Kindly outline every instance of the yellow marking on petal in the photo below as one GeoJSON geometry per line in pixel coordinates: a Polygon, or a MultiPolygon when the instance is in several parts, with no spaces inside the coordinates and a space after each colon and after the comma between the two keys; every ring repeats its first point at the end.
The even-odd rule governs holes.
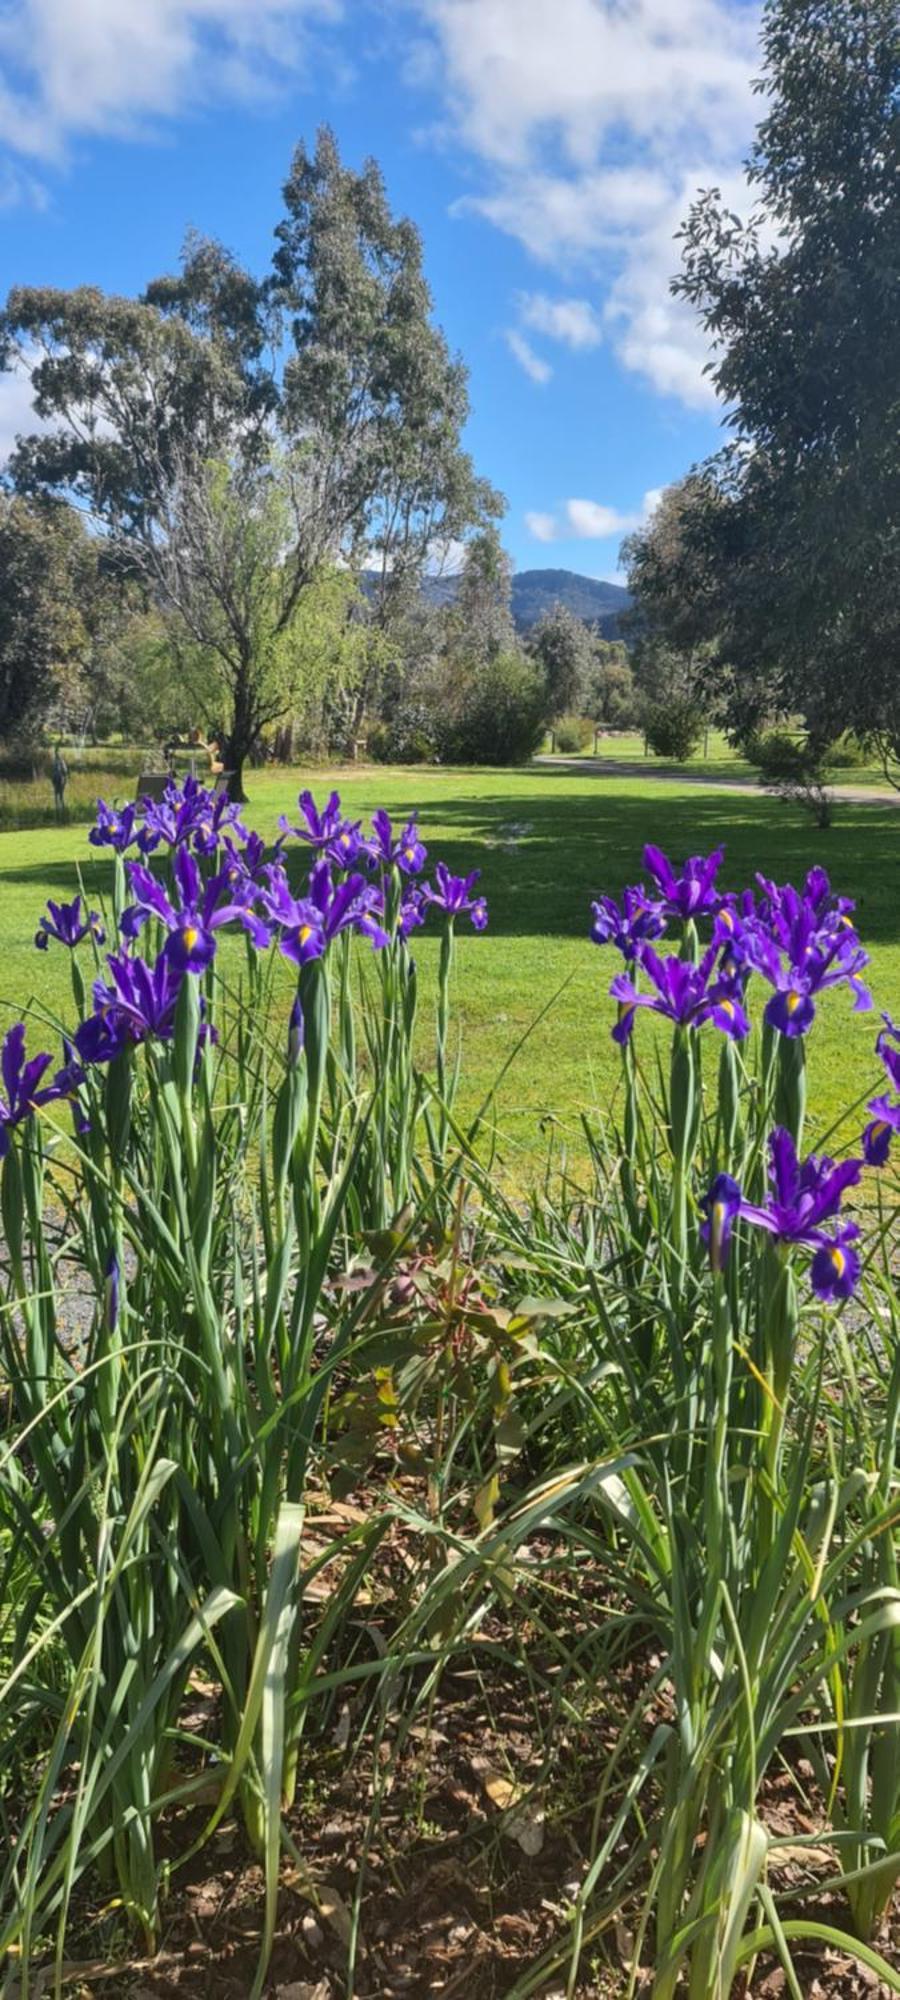
{"type": "Polygon", "coordinates": [[[733,1018],[735,1010],[734,1005],[731,1001],[726,999],[720,1002],[720,1011],[726,1014],[729,1019],[733,1018]]]}
{"type": "Polygon", "coordinates": [[[888,1121],[880,1119],[873,1122],[871,1129],[871,1137],[881,1137],[889,1128],[888,1121]]]}
{"type": "Polygon", "coordinates": [[[404,853],[404,858],[408,861],[413,862],[415,851],[412,847],[407,846],[403,851],[404,853]]]}
{"type": "Polygon", "coordinates": [[[787,994],[786,1003],[786,1009],[789,1014],[793,1015],[801,1003],[802,996],[794,992],[787,994]]]}
{"type": "Polygon", "coordinates": [[[733,930],[734,926],[734,919],[732,914],[728,909],[724,909],[719,912],[720,920],[727,929],[733,930]]]}
{"type": "Polygon", "coordinates": [[[724,1225],[726,1213],[725,1203],[718,1202],[713,1205],[713,1218],[714,1228],[720,1232],[724,1225]]]}
{"type": "Polygon", "coordinates": [[[312,928],[309,924],[300,925],[299,934],[299,942],[304,945],[312,935],[312,928]]]}
{"type": "Polygon", "coordinates": [[[200,934],[199,930],[194,926],[187,926],[184,930],[183,935],[185,945],[188,951],[193,951],[198,943],[200,934]]]}
{"type": "Polygon", "coordinates": [[[349,833],[345,832],[340,836],[340,844],[347,848],[350,844],[350,837],[349,833]]]}
{"type": "Polygon", "coordinates": [[[831,1261],[838,1277],[843,1275],[846,1265],[846,1258],[843,1251],[836,1246],[831,1249],[830,1254],[831,1261]]]}

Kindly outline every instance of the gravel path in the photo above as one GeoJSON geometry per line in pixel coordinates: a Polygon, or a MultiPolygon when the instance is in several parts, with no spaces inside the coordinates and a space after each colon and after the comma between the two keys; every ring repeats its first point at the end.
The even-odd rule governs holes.
{"type": "MultiPolygon", "coordinates": [[[[606,778],[640,778],[650,782],[659,781],[672,782],[675,777],[685,784],[717,789],[736,794],[758,796],[765,795],[765,788],[754,782],[707,776],[700,772],[673,771],[669,768],[658,769],[651,762],[615,760],[597,757],[540,754],[532,762],[541,767],[606,778]]],[[[849,802],[900,808],[900,792],[890,789],[839,785],[833,788],[836,802],[849,802]]]]}

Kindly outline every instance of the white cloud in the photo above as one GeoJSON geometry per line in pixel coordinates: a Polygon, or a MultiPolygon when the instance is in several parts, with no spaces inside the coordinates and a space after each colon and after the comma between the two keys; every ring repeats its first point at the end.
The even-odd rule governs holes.
{"type": "Polygon", "coordinates": [[[602,340],[602,329],[596,313],[589,301],[581,298],[566,298],[552,299],[541,293],[520,294],[518,302],[520,318],[528,327],[577,351],[595,348],[602,340]]]}
{"type": "MultiPolygon", "coordinates": [[[[739,206],[748,206],[740,165],[759,112],[750,87],[758,66],[758,0],[552,0],[420,0],[412,0],[438,54],[430,78],[444,93],[447,131],[482,164],[482,186],[456,205],[514,236],[537,260],[566,277],[584,273],[602,288],[602,308],[586,324],[602,322],[622,363],[660,391],[698,408],[714,400],[702,368],[708,354],[689,309],[671,298],[667,287],[679,260],[673,235],[698,187],[715,184],[734,191],[739,206]]],[[[541,292],[535,318],[522,323],[551,334],[541,292]]]]}
{"type": "Polygon", "coordinates": [[[5,465],[19,434],[29,434],[46,427],[34,413],[30,378],[26,372],[16,370],[0,374],[0,472],[5,465]]]}
{"type": "Polygon", "coordinates": [[[557,531],[557,525],[555,517],[551,514],[542,512],[528,511],[525,516],[525,523],[528,531],[532,538],[540,542],[549,543],[556,539],[557,531]]]}
{"type": "Polygon", "coordinates": [[[639,522],[640,515],[624,513],[613,507],[588,500],[573,498],[566,501],[564,510],[566,524],[572,535],[581,539],[602,539],[627,532],[639,522]]]}
{"type": "Polygon", "coordinates": [[[342,0],[10,0],[0,11],[0,133],[7,150],[28,158],[59,159],[77,134],[129,134],[200,101],[241,97],[267,90],[296,71],[304,56],[306,27],[339,16],[342,0]]]}
{"type": "Polygon", "coordinates": [[[533,382],[544,385],[552,378],[553,368],[536,351],[524,335],[516,329],[506,329],[504,335],[507,345],[514,357],[533,382]]]}
{"type": "Polygon", "coordinates": [[[459,574],[464,567],[468,551],[467,543],[459,539],[451,537],[448,541],[433,541],[427,550],[425,566],[427,574],[434,576],[451,576],[459,574]]]}
{"type": "Polygon", "coordinates": [[[18,208],[29,208],[36,211],[47,209],[49,199],[47,191],[39,179],[12,160],[0,160],[0,212],[6,212],[18,208]]]}
{"type": "Polygon", "coordinates": [[[640,508],[630,512],[590,499],[571,498],[562,503],[561,513],[530,512],[525,515],[526,526],[533,538],[544,543],[572,539],[605,539],[622,536],[643,525],[659,503],[663,489],[650,489],[645,495],[640,508]]]}

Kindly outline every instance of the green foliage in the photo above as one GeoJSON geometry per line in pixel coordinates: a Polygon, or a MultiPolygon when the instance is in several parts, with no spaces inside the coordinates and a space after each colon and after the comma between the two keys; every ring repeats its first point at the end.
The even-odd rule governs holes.
{"type": "Polygon", "coordinates": [[[543,674],[546,690],[547,718],[551,722],[578,709],[585,698],[592,661],[592,640],[587,628],[561,605],[556,605],[542,616],[529,635],[528,649],[543,674]]]}
{"type": "Polygon", "coordinates": [[[593,725],[584,718],[576,715],[562,715],[554,727],[554,739],[557,750],[567,754],[573,754],[583,751],[592,740],[593,734],[593,725]]]}
{"type": "Polygon", "coordinates": [[[639,701],[634,676],[625,646],[620,641],[608,642],[595,640],[592,661],[588,676],[587,693],[588,711],[596,721],[614,729],[624,729],[634,726],[638,719],[639,701]]]}
{"type": "Polygon", "coordinates": [[[410,577],[419,577],[428,554],[446,547],[503,510],[502,497],[476,474],[459,438],[468,415],[467,373],[432,320],[432,298],[424,275],[420,234],[409,220],[392,216],[382,176],[372,159],[357,173],[342,164],[333,132],[322,127],[312,154],[303,142],[296,149],[284,190],[285,215],[277,226],[272,297],[290,331],[290,346],[285,360],[282,418],[287,434],[311,452],[320,488],[330,482],[340,511],[338,537],[355,563],[378,562],[378,612],[382,620],[410,577]]]}
{"type": "Polygon", "coordinates": [[[866,746],[857,738],[851,734],[846,734],[828,747],[825,760],[830,771],[845,771],[851,772],[864,769],[867,762],[866,746]]]}
{"type": "MultiPolygon", "coordinates": [[[[380,173],[372,161],[357,174],[342,166],[332,134],[322,130],[313,156],[301,144],[291,165],[272,276],[256,281],[221,246],[193,236],[180,274],[154,280],[140,301],[108,297],[95,289],[13,288],[0,325],[0,363],[27,370],[43,430],[19,441],[10,464],[20,491],[74,497],[90,511],[168,621],[176,667],[221,733],[236,795],[241,793],[243,765],[266,729],[310,693],[294,621],[304,594],[339,561],[354,577],[377,561],[380,580],[368,613],[382,631],[434,550],[448,547],[502,511],[502,498],[476,474],[459,438],[468,413],[466,371],[434,324],[418,233],[409,221],[392,217],[380,173]]],[[[346,735],[354,736],[358,714],[348,707],[346,735]]]]}
{"type": "Polygon", "coordinates": [[[667,701],[648,704],[643,711],[643,722],[647,745],[654,755],[683,763],[694,755],[702,739],[704,728],[704,717],[694,698],[674,696],[667,701]]]}
{"type": "Polygon", "coordinates": [[[407,703],[399,708],[391,721],[381,721],[368,731],[367,748],[377,762],[384,763],[417,764],[430,763],[435,760],[435,738],[428,710],[422,705],[407,703]]]}
{"type": "Polygon", "coordinates": [[[818,743],[809,736],[798,736],[783,729],[773,729],[756,735],[747,742],[747,754],[759,769],[761,781],[788,801],[798,801],[807,807],[819,827],[830,825],[833,801],[827,787],[827,773],[832,761],[828,744],[818,743]]]}
{"type": "Polygon", "coordinates": [[[675,288],[695,306],[714,345],[713,379],[729,411],[735,442],[693,477],[688,559],[665,566],[680,619],[696,618],[734,670],[730,701],[732,719],[760,723],[768,712],[802,713],[815,736],[836,736],[849,726],[880,738],[888,754],[898,736],[900,635],[895,577],[900,502],[900,440],[895,303],[889,278],[900,262],[900,206],[895,198],[900,128],[900,16],[893,0],[768,0],[762,19],[764,114],[749,163],[756,208],[742,224],[713,190],[696,201],[683,232],[684,271],[675,288]]]}
{"type": "Polygon", "coordinates": [[[517,644],[511,609],[512,564],[501,544],[498,530],[492,525],[472,539],[467,551],[455,599],[445,618],[445,643],[448,653],[463,655],[474,661],[491,661],[497,654],[513,652],[517,644]]]}
{"type": "MultiPolygon", "coordinates": [[[[796,1045],[754,1033],[737,1053],[708,1027],[659,1039],[644,1015],[624,1056],[610,1044],[611,1004],[585,1039],[599,963],[583,936],[590,893],[631,879],[643,836],[694,843],[698,810],[729,834],[729,886],[765,872],[803,874],[810,847],[766,801],[555,777],[424,773],[415,783],[432,860],[451,831],[453,866],[483,864],[495,935],[415,937],[415,967],[397,940],[377,954],[346,937],[300,974],[306,1045],[284,1056],[285,971],[222,945],[203,994],[220,1039],[197,1050],[198,989],[179,1010],[174,1034],[87,1081],[88,1130],[74,1137],[55,1105],[13,1132],[2,1172],[0,1542],[2,1566],[0,1935],[21,1986],[70,1967],[76,1923],[113,1898],[146,1949],[175,1924],[186,1854],[237,1813],[265,1878],[262,1960],[277,1928],[281,1844],[301,1872],[307,1816],[293,1808],[313,1756],[332,1781],[335,1719],[345,1699],[377,1778],[363,1850],[379,1860],[379,1743],[411,1749],[470,1678],[492,1726],[527,1698],[533,1781],[522,1805],[566,1840],[577,1815],[583,1870],[529,1985],[584,1984],[596,1939],[615,1934],[614,1989],[647,1987],[656,2000],[728,2000],[760,1951],[775,1953],[794,1992],[817,1941],[899,1990],[877,1932],[898,1868],[900,1660],[896,1444],[900,1406],[896,1176],[858,1190],[865,1277],[854,1309],[818,1305],[806,1291],[807,1254],[738,1222],[724,1275],[702,1242],[700,1200],[724,1167],[757,1198],[775,1105],[801,1124],[796,1045]],[[507,1193],[504,1154],[462,1109],[472,1037],[459,1064],[449,1006],[455,988],[482,1029],[526,992],[522,1029],[568,973],[573,990],[535,1030],[512,1088],[561,1109],[567,1034],[586,1155],[507,1193]],[[618,1080],[602,1113],[585,1112],[586,1052],[618,1080]],[[796,1856],[810,1838],[830,1852],[828,1873],[808,1887],[796,1856]],[[122,1244],[119,1312],[111,1315],[105,1270],[110,1242],[122,1244]],[[479,987],[484,952],[501,962],[506,987],[479,987]],[[508,853],[511,814],[528,815],[527,840],[508,853]]],[[[838,1100],[826,1104],[814,1069],[809,1103],[817,1150],[855,1148],[872,1025],[840,1012],[838,1100]]],[[[864,892],[873,929],[893,921],[872,809],[835,832],[834,889],[864,892]]],[[[40,855],[19,841],[10,894],[31,898],[40,855]]],[[[53,850],[53,878],[90,855],[75,838],[53,850]]],[[[407,776],[382,785],[397,818],[412,802],[407,776]]],[[[363,1927],[384,1879],[375,1868],[359,1888],[363,1927]]],[[[271,832],[287,787],[260,778],[271,832]]],[[[362,774],[343,803],[354,818],[373,801],[362,774]]],[[[890,1004],[888,950],[878,960],[877,998],[890,1004]]],[[[509,1060],[521,1030],[505,1021],[497,1048],[509,1060]]],[[[687,955],[699,945],[691,925],[668,942],[687,955]]]]}
{"type": "Polygon", "coordinates": [[[71,509],[63,505],[33,503],[0,492],[0,738],[42,727],[77,678],[90,645],[84,615],[86,571],[93,561],[82,525],[71,509]]]}
{"type": "Polygon", "coordinates": [[[476,666],[454,668],[439,688],[432,721],[441,762],[507,765],[522,763],[531,756],[541,741],[546,703],[543,679],[535,664],[519,652],[500,653],[476,666]]]}

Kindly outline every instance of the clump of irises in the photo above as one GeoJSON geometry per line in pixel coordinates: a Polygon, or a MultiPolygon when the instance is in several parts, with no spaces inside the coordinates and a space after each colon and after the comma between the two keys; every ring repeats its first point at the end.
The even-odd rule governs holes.
{"type": "Polygon", "coordinates": [[[750,975],[756,973],[773,989],[763,1014],[768,1027],[791,1040],[806,1035],[815,1017],[817,996],[828,987],[844,985],[851,991],[856,1011],[870,1008],[873,1000],[861,977],[869,961],[852,921],[853,902],[833,895],[827,873],[820,867],[810,870],[802,890],[757,876],[757,889],[735,894],[717,886],[725,850],[688,858],[680,873],[657,847],[648,844],[643,857],[654,887],[627,887],[620,902],[606,895],[593,904],[592,939],[599,944],[612,943],[620,950],[631,971],[614,979],[610,991],[621,1007],[613,1038],[621,1042],[630,1037],[637,1007],[647,1007],[682,1026],[697,1027],[708,1021],[736,1040],[750,1033],[744,998],[750,975]],[[683,927],[678,953],[661,957],[653,947],[678,922],[683,927]],[[696,924],[703,917],[711,926],[710,947],[698,955],[696,924]],[[650,985],[640,991],[634,973],[644,972],[650,985]],[[679,968],[689,962],[690,976],[679,968]]]}
{"type": "MultiPolygon", "coordinates": [[[[47,1051],[26,1061],[24,1025],[10,1029],[0,1051],[4,1092],[0,1100],[0,1158],[9,1148],[11,1131],[46,1103],[74,1097],[90,1067],[109,1063],[143,1041],[172,1042],[184,980],[203,980],[213,963],[223,931],[242,931],[256,956],[273,946],[298,969],[323,959],[338,937],[356,934],[378,952],[395,943],[401,948],[432,911],[443,914],[448,931],[463,914],[477,931],[487,926],[487,901],[475,892],[479,871],[457,877],[439,860],[432,881],[424,877],[428,856],[415,816],[396,825],[382,808],[373,813],[368,831],[344,813],[337,791],[319,809],[310,791],[300,792],[296,821],[283,816],[274,849],[246,826],[236,803],[190,776],[181,783],[171,779],[159,800],[144,798],[119,807],[100,800],[90,844],[111,850],[115,861],[115,937],[101,969],[98,955],[107,941],[106,926],[79,894],[69,904],[50,900],[36,927],[35,943],[41,951],[60,944],[73,955],[73,984],[83,1017],[64,1043],[64,1060],[49,1083],[44,1080],[54,1061],[47,1051]],[[88,1003],[74,953],[87,940],[93,948],[97,968],[88,1003]],[[306,853],[310,864],[304,881],[295,884],[288,866],[291,848],[306,853]]],[[[199,1041],[215,1039],[208,991],[198,1001],[199,1041]]]]}
{"type": "MultiPolygon", "coordinates": [[[[686,1179],[698,1133],[700,1078],[697,1031],[708,1024],[725,1038],[719,1070],[719,1148],[727,1154],[738,1146],[740,1086],[733,1045],[746,1041],[752,1029],[747,995],[754,979],[770,990],[762,1008],[763,1036],[759,1103],[768,1133],[769,1193],[743,1189],[727,1158],[699,1205],[714,1271],[724,1271],[733,1226],[739,1219],[764,1231],[779,1245],[809,1249],[813,1291],[824,1300],[845,1301],[859,1283],[858,1225],[838,1218],[842,1194],[859,1181],[862,1164],[884,1165],[894,1132],[900,1130],[900,1032],[886,1015],[876,1046],[893,1090],[869,1101],[870,1120],[862,1137],[862,1161],[799,1156],[805,1111],[805,1040],[814,1022],[819,996],[829,988],[844,987],[858,1012],[872,1008],[872,998],[863,976],[870,960],[855,929],[853,901],[834,893],[824,868],[812,867],[800,889],[757,875],[755,888],[736,893],[719,884],[725,850],[689,857],[680,869],[658,848],[648,844],[643,857],[650,883],[628,886],[619,901],[605,895],[593,904],[592,939],[618,948],[626,965],[608,987],[618,1009],[611,1036],[628,1052],[638,1012],[646,1010],[671,1022],[674,1034],[668,1117],[673,1161],[672,1237],[682,1265],[689,1257],[686,1179]],[[663,951],[661,941],[671,938],[674,949],[663,951]]],[[[633,1152],[639,1127],[633,1062],[626,1067],[627,1186],[633,1183],[633,1152]]]]}

